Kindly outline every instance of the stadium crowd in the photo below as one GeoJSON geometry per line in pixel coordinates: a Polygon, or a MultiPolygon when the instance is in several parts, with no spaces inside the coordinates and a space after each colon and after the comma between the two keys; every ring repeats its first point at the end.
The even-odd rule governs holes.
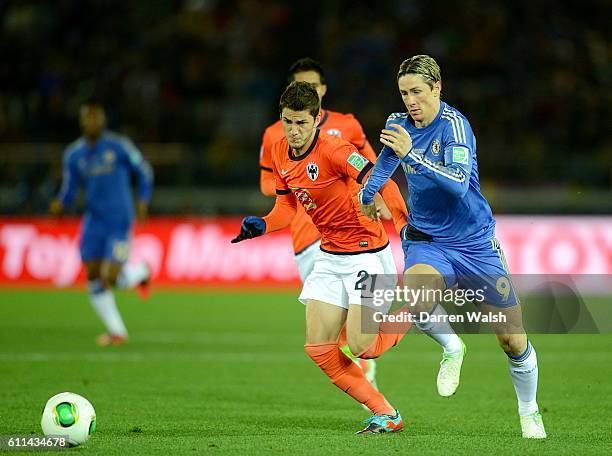
{"type": "MultiPolygon", "coordinates": [[[[105,100],[111,126],[140,142],[176,142],[188,144],[193,154],[189,171],[176,176],[158,176],[164,183],[206,186],[257,186],[257,155],[263,128],[277,116],[277,104],[289,63],[307,54],[321,61],[328,72],[328,84],[332,89],[325,103],[332,109],[357,114],[376,150],[379,131],[389,113],[403,109],[394,79],[400,62],[409,55],[424,53],[434,55],[444,69],[443,87],[449,94],[448,102],[469,114],[478,139],[480,166],[489,182],[516,185],[556,184],[604,188],[612,186],[612,142],[606,132],[611,123],[612,51],[605,27],[612,9],[605,1],[557,2],[552,0],[429,2],[398,0],[380,3],[337,0],[332,2],[187,0],[174,2],[128,2],[113,0],[38,2],[29,0],[0,2],[0,47],[4,63],[0,68],[0,142],[68,142],[78,136],[77,108],[82,98],[96,91],[105,100]]],[[[6,167],[0,174],[3,182],[19,184],[29,172],[6,167]]]]}

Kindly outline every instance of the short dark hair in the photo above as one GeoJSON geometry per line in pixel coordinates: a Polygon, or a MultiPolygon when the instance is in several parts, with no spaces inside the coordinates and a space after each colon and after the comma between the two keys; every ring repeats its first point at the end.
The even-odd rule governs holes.
{"type": "Polygon", "coordinates": [[[288,71],[288,83],[293,82],[295,74],[300,72],[313,71],[319,74],[321,84],[325,84],[325,76],[324,71],[322,67],[318,62],[313,59],[309,57],[305,57],[298,60],[291,65],[288,71]]]}
{"type": "Polygon", "coordinates": [[[295,111],[302,111],[307,110],[315,119],[320,111],[320,100],[317,92],[313,85],[309,83],[300,81],[294,81],[289,84],[281,96],[279,104],[279,111],[281,115],[283,110],[286,108],[295,111]]]}

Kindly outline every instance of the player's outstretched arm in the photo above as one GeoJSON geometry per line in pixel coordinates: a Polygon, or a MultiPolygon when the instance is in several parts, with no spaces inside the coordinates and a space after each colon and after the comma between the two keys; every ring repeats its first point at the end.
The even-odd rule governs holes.
{"type": "Polygon", "coordinates": [[[233,243],[241,242],[243,240],[261,236],[267,233],[279,230],[288,226],[293,219],[297,211],[297,204],[295,196],[289,191],[289,193],[280,192],[277,196],[275,204],[269,214],[263,217],[249,216],[244,218],[241,225],[241,230],[238,236],[231,241],[233,243]]]}
{"type": "Polygon", "coordinates": [[[260,167],[260,190],[263,195],[268,196],[275,196],[275,179],[272,170],[266,168],[260,167]]]}
{"type": "Polygon", "coordinates": [[[62,185],[57,198],[51,202],[49,210],[52,215],[60,215],[66,207],[71,206],[76,198],[77,192],[81,184],[81,179],[75,157],[69,148],[65,153],[63,161],[63,172],[62,185]]]}
{"type": "Polygon", "coordinates": [[[153,169],[148,161],[145,160],[141,152],[128,137],[121,137],[120,144],[127,158],[127,162],[130,168],[130,170],[136,178],[136,186],[139,203],[146,203],[147,207],[151,199],[153,189],[154,177],[153,169]]]}

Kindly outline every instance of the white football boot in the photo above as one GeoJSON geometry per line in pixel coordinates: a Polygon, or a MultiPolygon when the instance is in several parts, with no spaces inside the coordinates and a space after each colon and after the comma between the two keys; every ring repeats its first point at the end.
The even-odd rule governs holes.
{"type": "Polygon", "coordinates": [[[541,414],[538,411],[533,413],[525,416],[520,416],[520,421],[522,432],[522,437],[532,439],[543,439],[547,438],[547,435],[544,426],[541,414]]]}
{"type": "Polygon", "coordinates": [[[455,354],[444,354],[440,366],[439,372],[437,378],[437,387],[439,395],[445,397],[449,397],[455,394],[460,382],[460,376],[462,364],[467,351],[466,345],[461,340],[462,347],[459,353],[455,354]]]}

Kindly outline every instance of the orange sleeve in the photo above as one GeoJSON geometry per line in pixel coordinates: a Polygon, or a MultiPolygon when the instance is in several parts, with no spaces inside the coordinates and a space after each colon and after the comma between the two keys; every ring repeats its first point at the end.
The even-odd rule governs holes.
{"type": "Polygon", "coordinates": [[[259,161],[260,173],[260,189],[261,193],[267,196],[275,196],[275,181],[272,169],[271,139],[268,128],[264,133],[260,150],[260,157],[259,161]]]}
{"type": "Polygon", "coordinates": [[[390,178],[383,186],[379,192],[392,215],[393,221],[396,231],[400,234],[401,230],[407,223],[408,211],[403,197],[396,183],[390,178]]]}
{"type": "Polygon", "coordinates": [[[297,211],[297,204],[295,196],[289,189],[286,192],[277,190],[277,195],[275,204],[271,211],[266,216],[262,217],[266,224],[266,233],[268,233],[282,229],[290,225],[297,211]]]}
{"type": "Polygon", "coordinates": [[[293,219],[297,211],[297,203],[296,198],[280,175],[272,153],[270,153],[271,158],[272,172],[270,173],[272,176],[274,192],[276,199],[275,204],[271,211],[263,218],[266,223],[266,233],[279,230],[289,226],[293,219]]]}
{"type": "Polygon", "coordinates": [[[341,174],[349,176],[361,184],[365,181],[365,177],[373,167],[373,163],[356,150],[355,146],[347,144],[339,150],[331,155],[333,158],[333,163],[341,174]]]}

